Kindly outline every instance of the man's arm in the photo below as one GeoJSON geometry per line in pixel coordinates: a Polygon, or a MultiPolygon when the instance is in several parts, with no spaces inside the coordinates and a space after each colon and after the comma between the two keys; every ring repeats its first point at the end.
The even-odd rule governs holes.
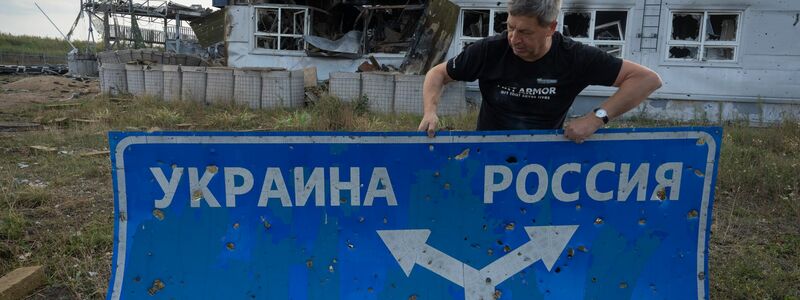
{"type": "MultiPolygon", "coordinates": [[[[662,86],[662,81],[658,74],[648,68],[624,59],[623,64],[614,84],[619,89],[610,97],[599,106],[607,111],[609,119],[615,118],[636,107],[643,101],[653,92],[662,86]]],[[[565,128],[565,136],[569,139],[577,143],[581,143],[598,129],[604,125],[603,121],[595,116],[594,112],[590,112],[585,115],[577,119],[570,122],[565,128]]]]}
{"type": "Polygon", "coordinates": [[[419,125],[418,130],[421,131],[427,131],[428,137],[433,137],[436,131],[438,122],[437,109],[438,103],[444,86],[448,83],[454,81],[448,74],[446,68],[446,62],[437,65],[428,71],[425,78],[423,88],[424,115],[419,125]]]}

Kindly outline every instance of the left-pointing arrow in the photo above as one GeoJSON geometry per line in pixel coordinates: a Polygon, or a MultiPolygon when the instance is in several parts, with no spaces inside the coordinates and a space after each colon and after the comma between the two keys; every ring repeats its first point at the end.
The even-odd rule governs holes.
{"type": "Polygon", "coordinates": [[[408,277],[416,263],[429,270],[462,287],[464,286],[464,275],[465,267],[477,271],[454,258],[426,244],[427,239],[432,231],[429,230],[382,230],[377,232],[408,277]]]}
{"type": "Polygon", "coordinates": [[[409,276],[413,268],[417,261],[417,257],[422,251],[431,232],[430,230],[379,230],[377,232],[407,276],[409,276]]]}

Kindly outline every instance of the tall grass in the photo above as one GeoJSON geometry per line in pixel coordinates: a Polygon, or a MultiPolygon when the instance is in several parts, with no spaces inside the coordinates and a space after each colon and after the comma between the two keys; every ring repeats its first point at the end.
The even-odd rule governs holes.
{"type": "MultiPolygon", "coordinates": [[[[40,54],[56,56],[64,55],[71,50],[71,46],[65,40],[52,38],[23,35],[16,35],[0,32],[0,52],[10,53],[31,54],[40,54]]],[[[73,41],[74,45],[81,50],[86,49],[87,41],[73,41]]]]}

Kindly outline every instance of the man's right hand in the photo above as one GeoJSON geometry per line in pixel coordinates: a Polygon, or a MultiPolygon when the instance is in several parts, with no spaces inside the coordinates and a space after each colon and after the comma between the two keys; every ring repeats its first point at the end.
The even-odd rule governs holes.
{"type": "Polygon", "coordinates": [[[426,131],[429,138],[433,138],[435,136],[438,123],[438,116],[434,113],[424,114],[422,119],[418,128],[418,131],[426,131]]]}

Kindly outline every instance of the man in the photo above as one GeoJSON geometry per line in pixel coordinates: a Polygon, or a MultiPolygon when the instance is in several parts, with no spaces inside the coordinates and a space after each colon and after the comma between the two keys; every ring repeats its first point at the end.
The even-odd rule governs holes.
{"type": "Polygon", "coordinates": [[[581,117],[570,122],[565,128],[565,137],[577,143],[581,143],[610,120],[637,106],[662,84],[660,77],[652,70],[632,62],[614,57],[597,48],[581,44],[556,32],[557,20],[560,10],[561,0],[510,0],[508,6],[507,31],[501,34],[481,40],[471,45],[456,57],[431,69],[426,76],[423,88],[424,116],[419,126],[419,131],[427,131],[429,136],[434,136],[438,124],[437,105],[444,85],[454,80],[469,81],[479,80],[479,85],[483,99],[477,123],[477,130],[558,129],[562,128],[566,115],[576,96],[588,85],[618,86],[617,92],[592,111],[581,117]]]}

